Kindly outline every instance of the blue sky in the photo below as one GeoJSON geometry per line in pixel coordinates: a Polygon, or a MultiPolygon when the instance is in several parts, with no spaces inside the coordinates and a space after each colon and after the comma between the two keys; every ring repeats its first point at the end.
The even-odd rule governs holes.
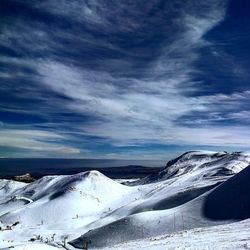
{"type": "Polygon", "coordinates": [[[178,0],[125,0],[56,0],[31,1],[25,0],[1,0],[0,11],[0,157],[54,157],[77,158],[163,159],[168,155],[195,149],[222,150],[249,150],[250,146],[250,70],[250,27],[250,2],[246,0],[209,0],[205,1],[195,0],[186,1],[178,0]]]}

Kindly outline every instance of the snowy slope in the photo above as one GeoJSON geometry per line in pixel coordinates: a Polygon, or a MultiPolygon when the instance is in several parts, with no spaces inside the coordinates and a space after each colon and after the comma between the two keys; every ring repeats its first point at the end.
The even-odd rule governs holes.
{"type": "Polygon", "coordinates": [[[213,249],[220,250],[243,250],[250,249],[250,241],[249,232],[250,220],[244,220],[246,221],[232,223],[224,225],[202,228],[198,228],[190,230],[185,230],[174,234],[170,234],[162,235],[157,237],[147,238],[143,240],[137,241],[133,241],[113,246],[114,247],[103,248],[103,250],[116,250],[120,249],[133,250],[141,249],[148,250],[160,250],[164,249],[173,250],[179,249],[184,250],[209,250],[213,249]]]}
{"type": "Polygon", "coordinates": [[[12,194],[13,193],[17,190],[21,189],[21,188],[26,186],[27,184],[24,183],[11,180],[6,180],[2,179],[4,180],[0,180],[0,200],[5,197],[12,194]]]}
{"type": "MultiPolygon", "coordinates": [[[[248,166],[250,162],[250,155],[241,153],[227,153],[201,152],[187,152],[174,160],[167,163],[166,169],[158,173],[128,184],[123,185],[105,176],[97,171],[92,171],[66,176],[48,176],[29,184],[25,184],[1,180],[0,185],[0,225],[4,230],[8,226],[12,226],[12,230],[5,230],[0,233],[0,248],[23,244],[31,249],[35,246],[28,242],[32,237],[36,243],[43,241],[51,242],[57,247],[67,242],[67,248],[82,247],[85,242],[91,240],[90,248],[112,247],[113,245],[134,240],[142,240],[149,237],[156,237],[160,235],[174,233],[181,231],[227,223],[241,218],[230,217],[224,218],[214,218],[219,202],[217,196],[231,199],[227,190],[240,186],[236,193],[239,197],[238,204],[242,204],[242,200],[248,199],[245,195],[240,197],[241,189],[247,190],[248,184],[242,176],[248,176],[248,170],[242,171],[239,177],[241,181],[236,181],[232,184],[226,184],[228,179],[248,166]],[[247,186],[238,185],[243,182],[247,186]]],[[[243,210],[237,204],[234,209],[243,210]]],[[[249,218],[247,214],[244,218],[249,218]]]]}
{"type": "Polygon", "coordinates": [[[228,178],[228,175],[233,175],[239,172],[247,166],[249,165],[249,154],[244,154],[240,152],[229,153],[225,152],[191,151],[185,153],[179,157],[175,159],[168,162],[165,169],[157,174],[154,174],[133,183],[131,184],[144,184],[161,181],[167,179],[177,177],[186,174],[190,173],[194,178],[200,178],[201,180],[208,179],[215,179],[215,177],[226,179],[228,178]]]}
{"type": "MultiPolygon", "coordinates": [[[[72,242],[73,246],[79,247],[84,242],[91,241],[91,246],[98,248],[105,246],[111,246],[123,242],[155,236],[168,233],[173,233],[184,230],[201,227],[206,227],[215,225],[228,223],[237,220],[250,218],[250,196],[249,198],[250,185],[249,181],[250,177],[250,166],[242,171],[219,186],[198,196],[198,197],[181,204],[178,204],[178,199],[183,200],[183,196],[175,195],[175,199],[176,205],[171,208],[163,206],[169,206],[169,199],[165,200],[161,205],[161,209],[152,209],[152,211],[143,212],[132,215],[99,228],[93,230],[85,234],[72,242]]],[[[187,192],[196,192],[198,189],[193,189],[187,192]]]]}
{"type": "MultiPolygon", "coordinates": [[[[202,228],[198,228],[190,230],[186,230],[173,234],[169,234],[163,235],[156,237],[146,238],[139,241],[132,241],[112,246],[113,247],[101,248],[104,250],[119,250],[123,249],[130,250],[136,250],[140,249],[151,250],[161,250],[163,249],[174,250],[178,249],[183,250],[209,250],[213,249],[220,250],[243,250],[250,249],[250,243],[249,232],[250,220],[244,220],[246,221],[239,222],[223,225],[211,227],[202,228]]],[[[13,247],[13,249],[18,250],[55,250],[59,248],[45,244],[37,243],[27,243],[13,247]]],[[[71,249],[68,245],[67,249],[71,249]]],[[[3,250],[10,249],[7,248],[3,250]]]]}
{"type": "Polygon", "coordinates": [[[47,226],[52,224],[54,229],[64,227],[67,220],[69,221],[68,225],[70,228],[87,223],[92,220],[92,217],[97,218],[105,211],[115,208],[119,205],[123,204],[123,202],[133,198],[130,191],[131,188],[120,184],[108,178],[96,171],[92,171],[70,176],[45,177],[40,180],[29,185],[15,193],[16,197],[24,197],[32,202],[22,207],[18,210],[2,216],[1,221],[6,224],[11,224],[19,221],[24,226],[30,226],[34,225],[47,226]]]}
{"type": "MultiPolygon", "coordinates": [[[[52,246],[48,244],[36,243],[26,243],[28,244],[24,244],[13,246],[12,249],[19,250],[58,250],[58,247],[52,246]]],[[[5,248],[2,250],[6,250],[10,248],[5,248]]]]}

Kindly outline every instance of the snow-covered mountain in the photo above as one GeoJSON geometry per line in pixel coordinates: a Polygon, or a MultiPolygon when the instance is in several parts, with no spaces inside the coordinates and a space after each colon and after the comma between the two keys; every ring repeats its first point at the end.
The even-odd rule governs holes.
{"type": "Polygon", "coordinates": [[[161,181],[164,180],[190,173],[190,175],[198,177],[202,180],[207,179],[213,180],[217,177],[223,179],[227,179],[229,175],[233,175],[239,172],[249,164],[249,155],[238,152],[231,153],[223,152],[218,152],[218,153],[206,151],[191,151],[185,153],[179,157],[175,159],[168,162],[165,169],[157,174],[151,175],[131,184],[143,184],[161,181]]]}
{"type": "Polygon", "coordinates": [[[250,176],[250,155],[242,153],[221,153],[197,151],[188,152],[173,160],[168,162],[165,169],[157,174],[151,175],[138,181],[121,184],[96,171],[85,172],[74,175],[62,176],[46,176],[32,183],[27,184],[6,180],[0,180],[0,218],[2,230],[0,234],[0,248],[25,244],[28,248],[36,247],[46,249],[47,245],[41,245],[42,241],[49,243],[56,247],[65,247],[69,249],[80,248],[87,244],[89,248],[116,247],[115,244],[122,244],[124,250],[125,244],[136,250],[140,241],[146,244],[151,239],[162,236],[200,228],[205,231],[210,226],[223,225],[250,217],[250,210],[248,194],[250,187],[248,180],[250,176]],[[133,243],[126,243],[134,240],[138,241],[133,247],[133,243]]]}

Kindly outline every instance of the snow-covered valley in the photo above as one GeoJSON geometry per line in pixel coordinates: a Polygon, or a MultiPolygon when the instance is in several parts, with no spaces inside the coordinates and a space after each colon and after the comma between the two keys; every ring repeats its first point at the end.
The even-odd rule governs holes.
{"type": "Polygon", "coordinates": [[[96,171],[85,172],[74,175],[46,176],[30,184],[26,184],[9,180],[0,180],[0,219],[1,223],[0,242],[0,248],[29,249],[55,249],[59,248],[72,249],[83,249],[87,247],[91,249],[137,249],[141,247],[148,249],[244,249],[250,248],[250,238],[247,233],[250,226],[250,200],[249,196],[250,188],[249,180],[250,176],[250,155],[242,153],[221,153],[196,151],[198,152],[187,152],[176,159],[168,162],[164,170],[142,179],[128,182],[117,182],[96,171]]]}

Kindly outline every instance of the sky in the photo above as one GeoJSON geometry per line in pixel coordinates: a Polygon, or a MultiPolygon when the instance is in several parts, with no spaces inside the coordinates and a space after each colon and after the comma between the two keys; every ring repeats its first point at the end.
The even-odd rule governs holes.
{"type": "Polygon", "coordinates": [[[41,157],[76,158],[164,159],[168,155],[190,150],[245,151],[250,149],[250,57],[250,0],[191,0],[187,1],[179,0],[44,0],[39,1],[19,0],[1,0],[0,5],[0,157],[41,157]]]}

